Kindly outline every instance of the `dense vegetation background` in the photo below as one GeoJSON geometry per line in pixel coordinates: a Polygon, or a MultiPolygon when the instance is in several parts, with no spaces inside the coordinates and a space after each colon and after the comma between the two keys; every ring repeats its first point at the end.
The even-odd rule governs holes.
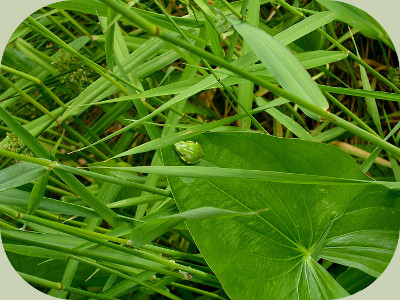
{"type": "Polygon", "coordinates": [[[363,12],[350,6],[326,0],[310,1],[129,1],[68,0],[43,8],[25,20],[10,39],[2,58],[0,82],[0,222],[4,247],[11,262],[24,279],[45,293],[66,299],[144,299],[166,297],[173,299],[257,299],[265,295],[269,298],[333,299],[355,293],[372,283],[386,268],[396,247],[400,223],[398,196],[400,169],[398,165],[400,78],[397,56],[391,41],[381,26],[363,12]],[[176,142],[196,141],[199,147],[186,143],[183,153],[172,147],[176,142]]]}

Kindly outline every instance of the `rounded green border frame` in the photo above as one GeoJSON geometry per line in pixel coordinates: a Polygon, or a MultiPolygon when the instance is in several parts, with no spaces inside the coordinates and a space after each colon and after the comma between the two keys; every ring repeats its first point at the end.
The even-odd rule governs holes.
{"type": "MultiPolygon", "coordinates": [[[[0,52],[2,54],[9,38],[20,23],[29,15],[35,11],[51,3],[57,2],[57,0],[0,0],[0,52]]],[[[19,276],[10,263],[6,255],[0,241],[0,298],[16,300],[24,299],[37,300],[56,299],[55,298],[44,294],[32,287],[19,276]]],[[[377,0],[341,0],[341,1],[358,7],[373,16],[384,28],[393,42],[400,58],[400,32],[395,30],[400,27],[400,20],[397,15],[400,10],[400,0],[379,0],[379,5],[377,5],[377,0]]],[[[391,262],[384,272],[371,286],[345,299],[352,300],[375,300],[384,297],[385,300],[399,300],[400,290],[399,280],[400,276],[400,242],[391,262]]]]}

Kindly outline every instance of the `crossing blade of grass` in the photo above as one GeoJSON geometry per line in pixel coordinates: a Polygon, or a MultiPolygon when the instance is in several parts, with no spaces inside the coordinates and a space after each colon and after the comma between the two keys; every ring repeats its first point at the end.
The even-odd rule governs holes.
{"type": "MultiPolygon", "coordinates": [[[[58,200],[45,197],[40,203],[38,209],[53,213],[79,216],[84,217],[98,218],[99,216],[95,211],[89,208],[82,206],[70,203],[64,202],[58,200]]],[[[8,189],[10,190],[0,192],[0,204],[5,205],[12,205],[20,208],[26,210],[29,202],[30,194],[26,192],[20,190],[12,189],[8,189]]]]}
{"type": "Polygon", "coordinates": [[[28,17],[29,24],[25,23],[42,35],[55,43],[68,52],[77,57],[86,65],[101,76],[113,84],[117,88],[126,93],[126,89],[111,76],[100,66],[89,59],[82,55],[63,41],[49,30],[38,22],[32,17],[28,17]]]}
{"type": "MultiPolygon", "coordinates": [[[[150,253],[140,250],[130,248],[125,246],[130,245],[128,240],[98,233],[50,221],[33,216],[23,214],[3,206],[0,206],[0,212],[4,213],[14,218],[48,227],[70,235],[78,237],[112,249],[118,250],[137,257],[166,266],[172,269],[182,270],[200,278],[216,282],[218,281],[213,275],[188,267],[150,253]],[[114,241],[119,244],[111,243],[107,241],[114,241]]],[[[164,272],[157,267],[157,271],[163,274],[171,274],[179,278],[183,278],[180,273],[164,272]]],[[[72,249],[67,249],[68,253],[80,255],[80,253],[75,251],[72,249]]]]}
{"type": "Polygon", "coordinates": [[[116,298],[105,296],[90,292],[82,290],[83,289],[73,288],[69,286],[65,286],[61,283],[51,281],[44,279],[31,275],[19,272],[17,273],[26,281],[36,285],[42,286],[46,288],[50,288],[54,289],[63,290],[82,296],[86,297],[90,297],[96,299],[113,300],[117,300],[116,298]]]}
{"type": "Polygon", "coordinates": [[[98,264],[97,261],[90,260],[81,258],[77,256],[71,256],[71,258],[92,266],[93,267],[98,268],[101,270],[117,275],[118,277],[126,279],[134,282],[153,291],[165,296],[166,297],[170,299],[177,300],[178,300],[182,299],[178,297],[163,289],[158,288],[150,284],[143,281],[137,280],[135,277],[127,275],[126,274],[109,267],[107,267],[101,264],[98,264]]]}
{"type": "Polygon", "coordinates": [[[202,207],[195,209],[175,214],[154,219],[139,225],[132,230],[132,236],[134,237],[131,241],[133,247],[141,247],[146,244],[157,238],[166,232],[170,230],[183,221],[189,219],[201,219],[224,218],[231,218],[243,216],[249,216],[257,214],[261,212],[241,212],[210,207],[202,207]]]}
{"type": "Polygon", "coordinates": [[[41,165],[37,165],[27,162],[20,162],[2,170],[0,170],[0,191],[5,191],[37,180],[43,177],[46,173],[46,167],[41,165]]]}
{"type": "MultiPolygon", "coordinates": [[[[254,82],[246,82],[238,85],[238,99],[239,103],[242,103],[243,107],[247,110],[251,110],[253,102],[253,98],[254,82]]],[[[246,17],[246,22],[251,25],[257,27],[259,22],[260,4],[260,0],[256,0],[249,3],[246,17]]],[[[251,51],[250,45],[244,40],[242,48],[242,55],[243,55],[251,51]]],[[[244,128],[251,128],[251,119],[248,117],[241,122],[241,126],[244,128]]],[[[242,113],[243,109],[239,108],[239,112],[242,113]]]]}
{"type": "MultiPolygon", "coordinates": [[[[44,175],[43,170],[48,171],[49,170],[65,172],[90,178],[92,178],[111,183],[122,186],[125,186],[149,192],[165,196],[170,196],[170,192],[165,190],[126,180],[116,177],[97,173],[60,164],[56,162],[50,161],[43,161],[39,159],[30,158],[22,155],[18,155],[12,152],[1,150],[0,149],[0,153],[8,157],[15,158],[32,162],[37,164],[38,166],[32,170],[27,170],[30,177],[27,177],[26,178],[35,180],[37,175],[44,175]],[[43,165],[47,165],[48,170],[47,170],[43,165]]],[[[28,168],[32,168],[31,163],[24,162],[22,166],[17,169],[17,173],[22,170],[27,169],[26,164],[28,164],[28,168]]],[[[4,188],[8,187],[12,188],[16,186],[11,185],[5,181],[4,188]]],[[[20,182],[24,182],[25,178],[24,176],[18,181],[16,181],[16,184],[20,184],[20,182]]],[[[9,173],[13,175],[13,172],[15,168],[10,167],[11,169],[9,173]]],[[[8,168],[1,171],[7,173],[8,168]]]]}
{"type": "MultiPolygon", "coordinates": [[[[367,106],[367,110],[372,118],[373,121],[377,129],[380,136],[383,136],[379,113],[375,98],[370,97],[366,97],[365,99],[367,106]]],[[[360,71],[362,83],[363,90],[370,91],[372,91],[371,85],[369,81],[368,75],[365,69],[361,64],[360,67],[360,71]]],[[[361,57],[357,46],[354,37],[352,33],[351,36],[353,43],[355,47],[357,56],[361,59],[361,57]]],[[[351,33],[351,28],[350,31],[351,33]]]]}
{"type": "MultiPolygon", "coordinates": [[[[109,223],[114,226],[125,223],[112,210],[102,203],[75,177],[72,174],[55,170],[56,175],[59,177],[92,208],[109,223]]],[[[6,111],[0,106],[0,117],[3,121],[36,155],[51,161],[56,161],[56,159],[22,126],[6,111]]]]}
{"type": "Polygon", "coordinates": [[[400,95],[398,94],[379,91],[365,90],[349,88],[333,87],[323,85],[319,85],[320,89],[327,92],[336,94],[340,94],[359,97],[369,97],[378,99],[391,101],[400,102],[400,95]]]}
{"type": "MultiPolygon", "coordinates": [[[[290,51],[265,32],[248,24],[233,19],[229,19],[235,28],[249,45],[253,51],[268,69],[273,73],[275,77],[285,90],[298,95],[307,101],[326,111],[329,107],[328,103],[316,84],[290,51]]],[[[320,116],[305,109],[305,114],[319,121],[320,116]]]]}
{"type": "Polygon", "coordinates": [[[108,204],[108,207],[113,208],[127,207],[134,206],[141,204],[153,202],[167,199],[166,197],[159,195],[144,195],[146,196],[142,196],[131,198],[129,198],[118,201],[108,204]]]}
{"type": "MultiPolygon", "coordinates": [[[[163,166],[159,167],[145,166],[143,167],[117,167],[112,169],[119,170],[126,170],[170,176],[188,177],[197,178],[217,177],[226,178],[236,178],[252,180],[260,180],[274,182],[302,184],[314,184],[337,185],[361,185],[365,184],[378,185],[384,185],[392,189],[400,189],[400,183],[394,182],[367,180],[340,178],[307,174],[300,174],[280,172],[255,170],[236,169],[212,167],[190,166],[178,167],[163,166]]],[[[111,167],[103,167],[107,169],[111,167]]]]}
{"type": "MultiPolygon", "coordinates": [[[[365,173],[368,172],[368,171],[376,159],[379,155],[382,150],[381,146],[374,149],[374,150],[371,154],[364,162],[361,166],[361,170],[365,173]]],[[[400,121],[388,134],[385,138],[385,140],[387,140],[395,134],[400,128],[400,121]]]]}
{"type": "Polygon", "coordinates": [[[72,152],[71,153],[84,150],[89,147],[105,141],[126,131],[132,128],[142,124],[147,121],[151,120],[154,117],[159,113],[186,99],[192,95],[206,88],[212,84],[217,80],[211,75],[210,75],[197,84],[195,84],[192,88],[185,91],[181,93],[169,101],[159,107],[154,111],[146,116],[123,128],[92,144],[91,145],[72,152]]]}
{"type": "Polygon", "coordinates": [[[104,175],[81,169],[75,168],[65,165],[58,164],[53,168],[62,171],[67,172],[78,175],[105,181],[119,185],[134,188],[152,193],[161,195],[166,196],[170,196],[170,192],[162,189],[156,188],[142,184],[139,184],[134,182],[121,179],[116,177],[104,175]]]}
{"type": "MultiPolygon", "coordinates": [[[[271,108],[264,110],[269,114],[276,120],[284,126],[290,131],[298,137],[305,140],[313,140],[314,138],[300,125],[294,120],[288,116],[279,111],[278,109],[274,108],[271,108]]],[[[265,106],[267,103],[265,100],[260,97],[256,97],[256,102],[259,107],[265,106]]]]}
{"type": "Polygon", "coordinates": [[[29,214],[33,214],[39,206],[44,196],[46,189],[46,185],[47,185],[50,174],[48,170],[44,175],[37,180],[31,192],[28,204],[26,213],[29,214]]]}
{"type": "Polygon", "coordinates": [[[335,20],[337,16],[331,12],[327,11],[325,12],[320,12],[308,17],[302,21],[294,25],[279,33],[276,37],[277,40],[284,45],[288,45],[294,41],[294,37],[299,36],[304,36],[313,31],[335,20]]]}
{"type": "Polygon", "coordinates": [[[344,3],[326,0],[316,0],[321,4],[327,8],[336,15],[338,19],[343,21],[359,30],[364,34],[369,37],[382,40],[382,41],[393,49],[394,49],[393,45],[385,30],[383,28],[377,21],[365,12],[354,6],[344,3]]]}
{"type": "MultiPolygon", "coordinates": [[[[170,146],[179,141],[184,140],[218,127],[229,124],[242,118],[248,114],[245,113],[243,114],[234,116],[223,119],[209,123],[198,125],[187,130],[172,134],[166,136],[140,145],[132,149],[126,151],[118,155],[114,158],[141,153],[165,147],[170,146]]],[[[280,98],[272,101],[264,106],[258,108],[250,111],[251,115],[257,113],[269,108],[287,103],[287,100],[280,98]]],[[[133,125],[137,124],[137,122],[134,122],[133,125]]]]}
{"type": "MultiPolygon", "coordinates": [[[[95,104],[98,105],[113,103],[124,102],[137,99],[163,96],[172,95],[176,95],[194,87],[194,85],[206,78],[198,76],[190,80],[185,80],[154,88],[150,90],[142,91],[136,94],[100,101],[95,104]]],[[[327,64],[339,61],[347,57],[343,52],[337,51],[329,51],[317,50],[319,51],[314,51],[296,54],[296,57],[306,69],[313,68],[327,64]]],[[[234,74],[225,70],[216,70],[216,74],[219,76],[221,81],[226,85],[233,85],[244,82],[246,80],[238,77],[234,74]],[[224,78],[228,73],[229,77],[224,78]]],[[[262,65],[256,65],[252,64],[243,68],[249,71],[267,77],[273,75],[262,65]]],[[[203,89],[204,90],[220,87],[220,82],[215,82],[215,83],[203,89]]],[[[93,104],[86,104],[89,106],[93,104]]]]}

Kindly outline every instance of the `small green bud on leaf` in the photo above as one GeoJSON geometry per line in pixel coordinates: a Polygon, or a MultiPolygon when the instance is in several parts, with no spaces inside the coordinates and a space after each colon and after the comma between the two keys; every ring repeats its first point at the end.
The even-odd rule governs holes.
{"type": "Polygon", "coordinates": [[[181,141],[174,144],[174,148],[177,153],[182,161],[187,164],[195,164],[199,162],[203,155],[204,154],[201,146],[199,143],[192,141],[181,141]]]}

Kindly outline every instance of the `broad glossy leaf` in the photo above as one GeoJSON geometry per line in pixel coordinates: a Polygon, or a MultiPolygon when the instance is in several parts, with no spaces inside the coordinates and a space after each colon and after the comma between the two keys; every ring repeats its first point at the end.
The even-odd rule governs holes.
{"type": "Polygon", "coordinates": [[[375,279],[375,278],[359,270],[353,268],[349,268],[344,272],[339,275],[336,279],[348,292],[352,294],[364,289],[365,288],[371,284],[375,279]]]}
{"type": "MultiPolygon", "coordinates": [[[[168,176],[174,197],[181,212],[204,206],[210,206],[242,212],[270,209],[255,216],[240,216],[234,219],[186,220],[187,225],[202,254],[221,282],[231,299],[331,299],[344,297],[348,294],[314,258],[323,257],[360,270],[377,277],[388,264],[396,247],[400,222],[400,207],[399,194],[382,186],[356,186],[302,185],[227,178],[196,178],[168,176]]],[[[339,150],[323,144],[292,139],[277,138],[256,133],[243,133],[231,132],[202,134],[192,139],[202,144],[204,155],[196,166],[229,168],[285,172],[363,180],[368,179],[351,157],[339,150]]],[[[185,166],[170,146],[163,150],[164,165],[185,166]]]]}
{"type": "Polygon", "coordinates": [[[0,171],[0,191],[3,191],[20,186],[25,184],[36,180],[43,176],[46,172],[46,167],[26,162],[21,162],[0,171]]]}
{"type": "MultiPolygon", "coordinates": [[[[297,95],[320,108],[327,110],[329,108],[329,104],[310,75],[304,68],[296,57],[286,47],[264,31],[248,24],[237,20],[229,19],[234,27],[248,44],[253,51],[284,89],[297,95]]],[[[319,116],[307,110],[303,110],[307,115],[315,119],[319,120],[319,116]]]]}

